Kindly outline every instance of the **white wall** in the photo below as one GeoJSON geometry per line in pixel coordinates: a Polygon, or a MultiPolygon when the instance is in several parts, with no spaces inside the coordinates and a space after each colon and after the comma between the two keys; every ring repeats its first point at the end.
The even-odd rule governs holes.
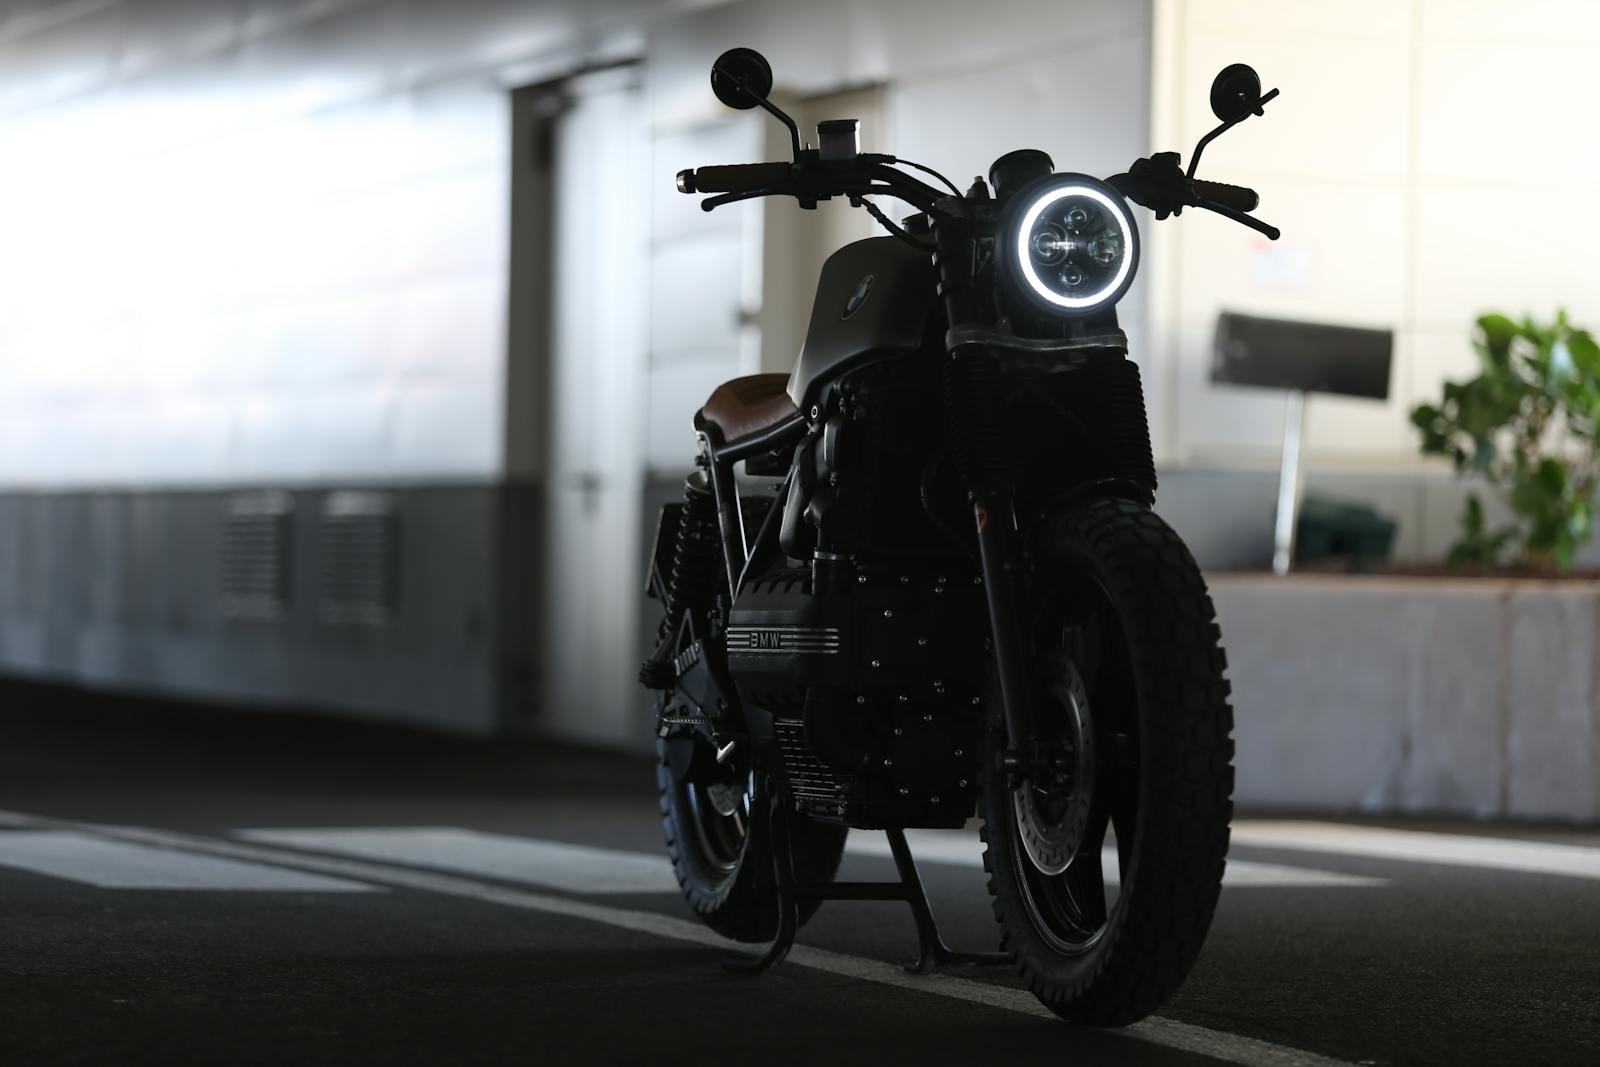
{"type": "Polygon", "coordinates": [[[493,0],[112,0],[39,2],[0,5],[0,487],[141,486],[390,479],[492,479],[502,472],[509,137],[507,89],[566,72],[620,47],[652,18],[671,16],[678,3],[493,0]]]}
{"type": "Polygon", "coordinates": [[[1594,194],[1600,158],[1593,117],[1593,58],[1600,53],[1600,7],[1582,0],[1350,0],[1337,4],[1298,0],[1157,0],[1153,128],[1158,144],[1185,152],[1215,123],[1205,100],[1211,77],[1228,62],[1249,61],[1282,97],[1206,150],[1200,176],[1255,186],[1263,194],[1258,215],[1283,229],[1277,244],[1205,212],[1169,225],[1152,278],[1152,325],[1167,391],[1179,400],[1166,411],[1160,458],[1172,464],[1252,465],[1276,462],[1284,401],[1272,394],[1209,384],[1211,332],[1219,309],[1394,328],[1398,333],[1389,403],[1318,398],[1308,428],[1309,463],[1319,467],[1415,466],[1417,441],[1405,418],[1412,405],[1438,395],[1440,380],[1474,373],[1469,338],[1473,318],[1488,309],[1550,317],[1559,305],[1592,322],[1600,315],[1600,277],[1591,266],[1600,213],[1594,194]]]}
{"type": "Polygon", "coordinates": [[[681,467],[688,415],[720,379],[760,366],[761,209],[736,207],[711,219],[670,193],[671,172],[685,165],[754,159],[768,134],[756,116],[729,116],[707,92],[707,66],[724,46],[749,43],[771,55],[782,91],[805,95],[885,82],[888,129],[874,132],[898,152],[948,168],[963,182],[1007,148],[1043,145],[1064,165],[1106,173],[1139,153],[1147,137],[1148,2],[1007,0],[975,14],[967,4],[828,0],[804,5],[763,0],[726,4],[493,0],[118,0],[37,2],[0,6],[0,487],[40,488],[497,477],[503,470],[509,115],[505,92],[622,52],[645,56],[655,139],[650,216],[650,371],[644,383],[649,465],[681,467]]]}

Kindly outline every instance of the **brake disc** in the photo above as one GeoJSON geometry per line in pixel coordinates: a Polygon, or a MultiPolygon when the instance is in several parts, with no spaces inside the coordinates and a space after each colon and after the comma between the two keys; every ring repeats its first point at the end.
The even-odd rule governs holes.
{"type": "Polygon", "coordinates": [[[1055,876],[1066,870],[1081,847],[1088,826],[1095,772],[1094,734],[1086,688],[1075,666],[1063,659],[1054,667],[1056,674],[1046,692],[1055,712],[1060,716],[1061,737],[1070,756],[1069,769],[1055,781],[1041,784],[1024,779],[1013,792],[1012,799],[1019,839],[1031,864],[1044,875],[1055,876]]]}

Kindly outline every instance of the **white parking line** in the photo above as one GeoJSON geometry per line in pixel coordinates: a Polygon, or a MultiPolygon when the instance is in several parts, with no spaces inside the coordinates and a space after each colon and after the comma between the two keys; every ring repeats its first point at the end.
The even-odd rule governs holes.
{"type": "Polygon", "coordinates": [[[445,827],[318,829],[262,829],[237,831],[236,836],[251,841],[442,870],[540,886],[568,892],[606,894],[619,893],[678,892],[679,887],[669,862],[660,854],[652,855],[445,827]]]}
{"type": "Polygon", "coordinates": [[[1256,847],[1369,857],[1410,863],[1433,864],[1600,880],[1600,848],[1574,845],[1303,821],[1250,821],[1235,825],[1231,834],[1234,843],[1256,847]]]}
{"type": "Polygon", "coordinates": [[[0,830],[0,865],[101,888],[176,890],[300,892],[363,892],[375,888],[358,882],[272,866],[199,854],[192,851],[134,844],[70,830],[0,830]]]}
{"type": "MultiPolygon", "coordinates": [[[[677,893],[679,888],[668,861],[661,856],[445,827],[391,827],[383,828],[313,828],[240,830],[235,835],[245,840],[446,871],[578,893],[677,893]]],[[[1282,865],[1230,860],[1225,876],[1225,888],[1360,888],[1386,885],[1385,880],[1282,865]]],[[[906,834],[918,861],[982,869],[981,844],[974,834],[950,831],[910,831],[906,834]]],[[[885,837],[875,832],[853,832],[847,840],[847,853],[878,858],[892,857],[885,837]]],[[[1117,883],[1115,855],[1108,852],[1102,865],[1109,883],[1117,883]]]]}
{"type": "MultiPolygon", "coordinates": [[[[728,949],[729,943],[702,924],[659,914],[476,882],[457,876],[382,865],[370,862],[291,852],[267,846],[213,839],[166,831],[59,821],[0,811],[0,824],[67,830],[138,843],[248,861],[281,864],[338,878],[357,879],[386,885],[578,919],[699,946],[728,949]]],[[[855,957],[800,945],[791,952],[788,962],[819,971],[1042,1018],[1055,1019],[1032,995],[1018,988],[942,974],[914,977],[895,964],[855,957]]],[[[1344,1062],[1279,1045],[1154,1016],[1115,1033],[1142,1042],[1203,1055],[1249,1067],[1350,1067],[1344,1062]]]]}
{"type": "MultiPolygon", "coordinates": [[[[1388,883],[1383,879],[1351,875],[1336,872],[1241,860],[1229,858],[1224,875],[1224,888],[1354,888],[1381,887],[1388,883]]],[[[913,831],[905,832],[912,851],[919,862],[933,862],[982,869],[982,844],[975,834],[959,831],[913,831]]],[[[848,853],[879,857],[892,856],[886,838],[877,833],[852,833],[845,844],[848,853]]],[[[1117,863],[1115,853],[1108,849],[1102,856],[1102,867],[1108,884],[1117,883],[1117,863]]]]}

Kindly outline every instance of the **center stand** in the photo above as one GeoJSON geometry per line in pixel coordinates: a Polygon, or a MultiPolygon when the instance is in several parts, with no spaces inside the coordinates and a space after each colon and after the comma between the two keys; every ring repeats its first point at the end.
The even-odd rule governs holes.
{"type": "Polygon", "coordinates": [[[908,973],[927,974],[937,965],[1005,965],[1015,962],[1011,954],[1002,952],[982,953],[953,951],[943,942],[903,830],[896,828],[884,829],[900,880],[893,882],[866,882],[796,883],[787,822],[793,814],[783,795],[769,796],[764,776],[758,776],[758,784],[751,825],[752,845],[758,846],[770,835],[778,909],[778,926],[774,940],[762,954],[725,961],[727,969],[760,975],[785,959],[794,943],[798,925],[799,902],[803,900],[850,900],[901,901],[910,905],[918,935],[918,958],[904,965],[908,973]]]}

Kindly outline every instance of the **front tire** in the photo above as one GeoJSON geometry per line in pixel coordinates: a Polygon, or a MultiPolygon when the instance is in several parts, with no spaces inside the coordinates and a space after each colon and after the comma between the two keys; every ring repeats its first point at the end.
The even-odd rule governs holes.
{"type": "Polygon", "coordinates": [[[1228,843],[1232,785],[1232,722],[1220,635],[1205,584],[1190,553],[1172,530],[1149,510],[1126,501],[1097,501],[1041,524],[1034,546],[1040,581],[1029,630],[1038,674],[1033,687],[1037,732],[1057,746],[1059,774],[1035,773],[1045,781],[1014,783],[988,759],[983,797],[985,861],[995,913],[1027,987],[1050,1009],[1072,1022],[1104,1026],[1126,1025],[1148,1015],[1177,990],[1197,957],[1215,911],[1228,843]],[[1115,841],[1118,893],[1110,904],[1100,859],[1109,830],[1115,841]]]}

